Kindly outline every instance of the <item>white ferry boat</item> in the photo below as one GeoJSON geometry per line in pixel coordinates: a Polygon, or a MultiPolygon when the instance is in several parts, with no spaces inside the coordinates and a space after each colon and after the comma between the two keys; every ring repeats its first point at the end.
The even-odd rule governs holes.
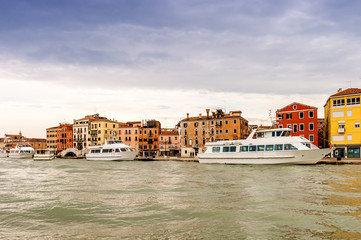
{"type": "Polygon", "coordinates": [[[37,149],[34,156],[34,160],[37,161],[42,161],[51,160],[55,159],[55,150],[53,149],[37,149]]]}
{"type": "Polygon", "coordinates": [[[0,147],[0,158],[4,158],[8,157],[8,154],[5,149],[1,149],[0,147]]]}
{"type": "Polygon", "coordinates": [[[199,162],[204,163],[242,164],[315,164],[332,151],[330,148],[324,149],[320,149],[314,145],[306,138],[298,136],[290,136],[291,129],[287,128],[279,128],[281,129],[259,130],[254,130],[247,139],[243,140],[223,141],[206,143],[206,151],[198,155],[199,162]]]}
{"type": "Polygon", "coordinates": [[[138,152],[133,150],[131,147],[118,140],[109,140],[111,141],[106,141],[104,145],[99,146],[95,146],[89,147],[90,152],[86,154],[86,159],[89,160],[115,161],[128,160],[134,160],[138,152]]]}
{"type": "Polygon", "coordinates": [[[34,149],[28,144],[22,143],[24,144],[17,144],[15,148],[11,149],[10,148],[9,158],[23,159],[32,158],[33,158],[34,154],[34,149]]]}

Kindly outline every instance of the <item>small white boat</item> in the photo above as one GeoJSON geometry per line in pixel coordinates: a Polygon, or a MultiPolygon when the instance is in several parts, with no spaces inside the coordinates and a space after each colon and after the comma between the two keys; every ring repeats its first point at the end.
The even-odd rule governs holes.
{"type": "Polygon", "coordinates": [[[34,160],[37,161],[42,161],[51,160],[55,159],[55,150],[53,149],[38,149],[35,151],[34,160]]]}
{"type": "Polygon", "coordinates": [[[8,154],[5,149],[0,149],[0,158],[7,158],[8,156],[8,154]]]}
{"type": "Polygon", "coordinates": [[[17,144],[15,148],[11,149],[10,148],[9,158],[22,159],[28,159],[33,158],[34,154],[34,149],[28,144],[22,143],[24,144],[17,144]]]}
{"type": "Polygon", "coordinates": [[[138,152],[134,150],[129,146],[118,140],[110,140],[109,142],[105,141],[105,144],[100,146],[95,146],[89,147],[89,153],[86,154],[86,159],[89,160],[113,161],[132,160],[134,160],[138,152]]]}
{"type": "Polygon", "coordinates": [[[315,164],[332,151],[334,149],[320,149],[314,145],[306,138],[298,136],[290,136],[291,129],[285,128],[280,128],[281,129],[258,130],[260,131],[254,130],[248,138],[244,140],[223,141],[206,143],[206,152],[198,154],[198,159],[200,163],[212,163],[235,164],[315,164]]]}

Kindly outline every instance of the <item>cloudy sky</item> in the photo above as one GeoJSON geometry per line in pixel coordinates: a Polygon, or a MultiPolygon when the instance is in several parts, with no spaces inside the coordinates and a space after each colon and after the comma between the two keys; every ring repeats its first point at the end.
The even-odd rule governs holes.
{"type": "Polygon", "coordinates": [[[323,117],[323,106],[329,96],[339,88],[360,87],[361,67],[361,0],[207,0],[18,0],[14,1],[0,0],[0,135],[22,131],[27,137],[45,137],[45,129],[56,125],[60,122],[70,122],[85,115],[96,113],[121,121],[148,119],[159,119],[164,127],[172,127],[189,112],[192,115],[205,114],[205,108],[222,108],[227,111],[242,110],[245,118],[256,124],[269,124],[269,113],[294,101],[305,103],[319,108],[319,116],[323,117]]]}

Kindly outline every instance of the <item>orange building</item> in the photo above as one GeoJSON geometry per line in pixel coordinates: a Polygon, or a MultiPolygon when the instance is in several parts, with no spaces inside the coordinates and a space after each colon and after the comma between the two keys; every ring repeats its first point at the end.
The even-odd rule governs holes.
{"type": "Polygon", "coordinates": [[[60,124],[60,128],[57,133],[57,152],[60,152],[66,149],[74,147],[73,146],[73,124],[60,124]]]}
{"type": "Polygon", "coordinates": [[[205,143],[209,142],[225,140],[237,140],[246,138],[249,134],[248,121],[241,116],[242,112],[240,111],[232,111],[227,114],[222,109],[218,109],[210,114],[210,110],[206,109],[207,116],[200,115],[197,117],[190,117],[187,112],[187,118],[180,121],[181,135],[181,146],[182,156],[195,156],[200,151],[204,150],[205,143]]]}
{"type": "Polygon", "coordinates": [[[139,155],[146,157],[159,156],[159,135],[161,131],[161,125],[159,121],[153,120],[144,120],[141,122],[135,122],[119,123],[118,136],[117,134],[118,139],[123,141],[126,144],[139,151],[139,155]]]}
{"type": "Polygon", "coordinates": [[[177,129],[162,129],[161,131],[159,143],[160,153],[161,156],[176,156],[180,151],[180,137],[179,133],[177,129]]]}

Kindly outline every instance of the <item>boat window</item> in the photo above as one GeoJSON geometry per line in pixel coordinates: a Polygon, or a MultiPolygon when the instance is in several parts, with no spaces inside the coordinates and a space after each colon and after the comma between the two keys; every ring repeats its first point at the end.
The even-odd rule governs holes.
{"type": "Polygon", "coordinates": [[[276,144],[274,149],[277,151],[282,151],[283,149],[283,145],[281,144],[276,144]]]}
{"type": "Polygon", "coordinates": [[[258,145],[257,147],[257,151],[264,151],[264,147],[265,149],[264,145],[258,145]]]}
{"type": "Polygon", "coordinates": [[[230,147],[227,146],[223,147],[223,152],[229,152],[229,148],[230,147]]]}
{"type": "Polygon", "coordinates": [[[311,148],[311,145],[308,143],[301,143],[304,145],[309,148],[311,148]]]}
{"type": "Polygon", "coordinates": [[[247,152],[248,150],[248,146],[242,146],[241,149],[242,152],[247,152]]]}
{"type": "Polygon", "coordinates": [[[273,147],[275,146],[271,145],[266,145],[266,151],[273,151],[273,147]]]}
{"type": "Polygon", "coordinates": [[[119,152],[121,151],[117,148],[116,150],[115,148],[115,152],[119,152]]]}
{"type": "Polygon", "coordinates": [[[124,148],[119,149],[123,152],[125,152],[127,150],[124,148]]]}
{"type": "Polygon", "coordinates": [[[276,136],[276,132],[273,131],[272,133],[272,137],[275,137],[276,136]]]}
{"type": "Polygon", "coordinates": [[[249,146],[249,151],[256,151],[256,146],[249,146]]]}
{"type": "Polygon", "coordinates": [[[277,131],[276,134],[277,136],[281,136],[282,131],[277,131]]]}
{"type": "Polygon", "coordinates": [[[264,136],[264,132],[258,132],[257,134],[257,138],[263,138],[264,136]]]}
{"type": "Polygon", "coordinates": [[[220,147],[212,147],[212,152],[220,152],[220,147]]]}
{"type": "Polygon", "coordinates": [[[236,152],[236,146],[231,146],[230,148],[230,152],[236,152]]]}
{"type": "Polygon", "coordinates": [[[291,144],[285,144],[284,146],[284,150],[299,150],[291,144]]]}
{"type": "Polygon", "coordinates": [[[101,152],[105,153],[112,152],[112,149],[103,149],[103,151],[101,152]]]}

